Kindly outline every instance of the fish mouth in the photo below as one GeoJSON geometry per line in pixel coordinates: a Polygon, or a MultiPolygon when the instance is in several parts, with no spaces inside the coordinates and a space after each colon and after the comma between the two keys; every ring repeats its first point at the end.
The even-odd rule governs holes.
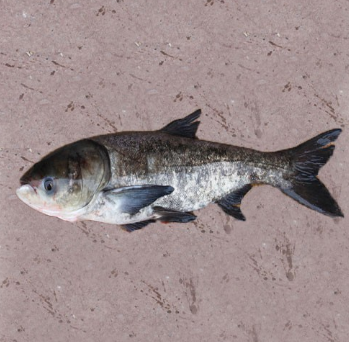
{"type": "Polygon", "coordinates": [[[46,202],[42,200],[37,192],[37,189],[29,184],[24,184],[15,191],[19,199],[30,207],[43,213],[47,215],[52,216],[58,217],[68,221],[76,221],[75,215],[71,215],[71,217],[60,216],[62,213],[62,208],[57,205],[56,207],[52,207],[46,208],[46,202]]]}
{"type": "Polygon", "coordinates": [[[19,198],[20,199],[24,202],[27,203],[29,197],[36,193],[34,189],[31,185],[27,184],[22,184],[21,182],[22,186],[16,190],[16,193],[19,198]]]}

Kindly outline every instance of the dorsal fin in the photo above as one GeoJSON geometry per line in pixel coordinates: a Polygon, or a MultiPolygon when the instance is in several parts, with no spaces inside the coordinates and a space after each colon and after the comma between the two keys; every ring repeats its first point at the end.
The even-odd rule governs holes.
{"type": "Polygon", "coordinates": [[[190,138],[196,138],[196,134],[200,121],[193,122],[197,119],[198,119],[201,114],[201,109],[199,109],[197,110],[191,114],[181,119],[178,119],[171,122],[160,130],[161,131],[174,135],[190,138]]]}

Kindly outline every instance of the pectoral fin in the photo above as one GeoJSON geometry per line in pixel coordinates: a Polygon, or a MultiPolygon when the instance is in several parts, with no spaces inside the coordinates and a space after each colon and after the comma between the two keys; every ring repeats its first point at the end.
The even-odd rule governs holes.
{"type": "Polygon", "coordinates": [[[152,185],[143,185],[141,186],[135,186],[119,188],[105,191],[104,196],[105,199],[114,202],[118,205],[120,212],[125,213],[132,215],[136,214],[143,208],[148,206],[154,202],[159,198],[168,195],[174,191],[174,188],[170,186],[152,185]]]}
{"type": "Polygon", "coordinates": [[[230,215],[239,220],[245,221],[246,219],[242,212],[240,208],[241,202],[243,198],[252,187],[252,185],[251,184],[247,184],[241,188],[229,194],[217,202],[217,203],[222,209],[226,214],[230,215]]]}

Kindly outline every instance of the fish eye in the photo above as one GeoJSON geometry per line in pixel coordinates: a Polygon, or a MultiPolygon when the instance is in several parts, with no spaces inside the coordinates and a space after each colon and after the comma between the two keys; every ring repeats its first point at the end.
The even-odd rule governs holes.
{"type": "Polygon", "coordinates": [[[54,181],[52,177],[48,177],[44,179],[44,187],[46,191],[46,192],[51,193],[53,192],[54,188],[54,181]]]}

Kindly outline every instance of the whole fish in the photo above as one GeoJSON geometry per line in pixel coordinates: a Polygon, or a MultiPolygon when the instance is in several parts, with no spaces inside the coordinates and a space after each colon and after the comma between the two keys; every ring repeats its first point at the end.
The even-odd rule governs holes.
{"type": "Polygon", "coordinates": [[[127,232],[140,229],[157,220],[164,222],[187,222],[197,219],[192,211],[200,209],[213,202],[218,204],[224,212],[239,220],[246,220],[239,206],[244,196],[255,185],[268,184],[277,188],[306,207],[332,217],[343,216],[341,209],[321,181],[317,177],[319,170],[330,158],[334,150],[333,143],[341,133],[341,129],[334,129],[323,133],[293,148],[274,152],[263,152],[251,149],[197,139],[196,135],[201,109],[184,118],[173,121],[158,131],[124,132],[92,137],[75,142],[55,150],[30,168],[20,179],[21,186],[17,191],[18,197],[29,206],[45,214],[69,221],[89,220],[121,225],[127,232]]]}

